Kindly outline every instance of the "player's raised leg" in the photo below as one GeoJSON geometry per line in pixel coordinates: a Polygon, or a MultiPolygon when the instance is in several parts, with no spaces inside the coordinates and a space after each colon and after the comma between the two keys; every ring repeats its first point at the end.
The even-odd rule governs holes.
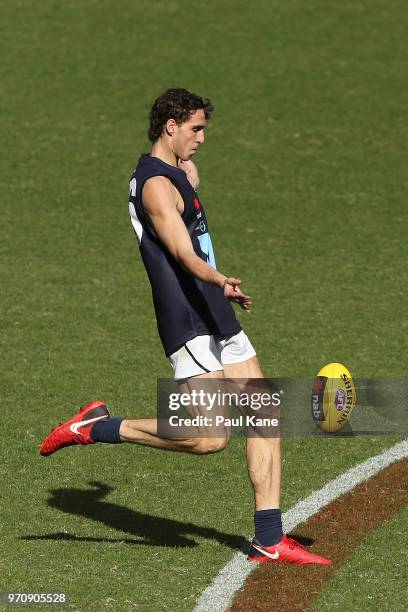
{"type": "MultiPolygon", "coordinates": [[[[145,419],[123,419],[119,417],[111,418],[107,406],[102,402],[92,402],[83,408],[72,418],[53,429],[40,446],[40,454],[44,456],[50,455],[62,448],[73,445],[85,445],[100,442],[113,444],[123,442],[127,442],[159,449],[197,454],[207,454],[222,451],[227,445],[229,438],[229,431],[225,428],[217,429],[217,435],[203,428],[196,432],[194,437],[183,439],[168,439],[160,437],[158,433],[157,418],[145,419]]],[[[223,371],[216,371],[187,379],[179,383],[180,392],[187,393],[195,386],[199,385],[198,379],[207,378],[214,379],[223,378],[223,371]]]]}
{"type": "MultiPolygon", "coordinates": [[[[218,427],[215,435],[211,428],[201,427],[196,429],[194,437],[182,439],[171,439],[163,438],[158,435],[157,419],[139,419],[135,420],[124,420],[121,425],[120,430],[120,436],[123,441],[168,450],[193,453],[194,454],[205,454],[217,452],[224,450],[229,440],[229,433],[226,428],[222,428],[222,432],[218,427]]],[[[224,378],[223,371],[216,371],[192,377],[179,382],[179,389],[180,393],[190,393],[193,388],[200,388],[200,381],[210,379],[210,381],[224,378]]],[[[200,413],[200,408],[198,407],[197,415],[200,413]]],[[[203,414],[205,414],[205,408],[203,408],[203,414]]]]}

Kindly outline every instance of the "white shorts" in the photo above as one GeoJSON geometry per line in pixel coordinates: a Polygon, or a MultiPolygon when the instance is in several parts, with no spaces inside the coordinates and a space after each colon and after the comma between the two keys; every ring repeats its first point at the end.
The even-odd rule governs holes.
{"type": "Polygon", "coordinates": [[[250,341],[242,329],[238,334],[227,337],[208,335],[197,336],[189,341],[169,357],[172,366],[174,371],[174,379],[179,380],[211,372],[223,370],[224,365],[240,363],[245,361],[257,355],[250,341]]]}

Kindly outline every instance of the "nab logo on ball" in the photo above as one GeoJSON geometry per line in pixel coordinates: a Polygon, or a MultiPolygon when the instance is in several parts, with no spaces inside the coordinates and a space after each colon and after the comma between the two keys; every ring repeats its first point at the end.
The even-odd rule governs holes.
{"type": "Polygon", "coordinates": [[[345,366],[339,363],[330,363],[319,371],[313,385],[311,401],[312,415],[313,419],[318,427],[323,431],[333,433],[340,431],[349,420],[352,412],[356,404],[356,392],[354,383],[350,372],[345,366]]]}

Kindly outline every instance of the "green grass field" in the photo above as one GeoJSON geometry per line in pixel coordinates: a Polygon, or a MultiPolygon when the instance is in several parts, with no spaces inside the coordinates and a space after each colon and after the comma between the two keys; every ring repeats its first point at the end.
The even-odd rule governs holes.
{"type": "MultiPolygon", "coordinates": [[[[216,110],[207,130],[206,143],[197,157],[201,178],[200,196],[209,218],[219,269],[240,278],[254,299],[253,313],[239,315],[269,377],[311,377],[328,361],[343,361],[356,377],[406,376],[407,172],[406,7],[402,0],[325,2],[259,0],[252,3],[209,0],[205,3],[179,1],[47,0],[0,1],[1,17],[1,194],[1,380],[3,424],[1,438],[2,547],[0,552],[1,590],[66,591],[75,610],[192,610],[200,593],[252,531],[252,505],[242,440],[235,440],[224,454],[207,457],[188,457],[127,446],[68,449],[47,460],[39,457],[37,447],[49,429],[91,399],[104,399],[117,415],[154,417],[156,377],[171,375],[158,340],[148,284],[127,215],[128,180],[139,153],[148,150],[146,117],[152,100],[167,87],[180,84],[212,99],[216,110]]],[[[392,439],[284,440],[283,505],[285,509],[351,465],[395,443],[392,439]]],[[[356,580],[356,589],[371,593],[373,582],[356,580]]],[[[332,582],[331,598],[342,591],[341,583],[332,582]]],[[[382,588],[393,590],[391,579],[382,588]]]]}
{"type": "Polygon", "coordinates": [[[373,610],[402,611],[406,609],[406,598],[407,592],[406,581],[408,570],[407,553],[406,555],[407,541],[406,527],[408,518],[408,511],[405,507],[395,518],[384,524],[374,533],[369,535],[366,539],[355,551],[347,563],[325,587],[315,607],[316,612],[328,612],[332,610],[373,610]]]}

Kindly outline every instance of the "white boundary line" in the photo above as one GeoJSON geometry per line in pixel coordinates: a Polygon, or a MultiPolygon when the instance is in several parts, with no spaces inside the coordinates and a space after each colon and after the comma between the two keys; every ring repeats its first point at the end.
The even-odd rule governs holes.
{"type": "MultiPolygon", "coordinates": [[[[315,514],[322,508],[338,497],[352,489],[359,484],[369,479],[383,469],[395,462],[408,456],[408,441],[404,440],[382,453],[354,466],[333,480],[329,481],[324,487],[313,493],[284,513],[283,518],[284,531],[289,532],[315,514]]],[[[223,612],[228,609],[236,592],[240,589],[251,572],[258,564],[246,561],[246,555],[239,551],[233,557],[231,561],[224,566],[211,584],[202,593],[193,612],[223,612]]]]}

